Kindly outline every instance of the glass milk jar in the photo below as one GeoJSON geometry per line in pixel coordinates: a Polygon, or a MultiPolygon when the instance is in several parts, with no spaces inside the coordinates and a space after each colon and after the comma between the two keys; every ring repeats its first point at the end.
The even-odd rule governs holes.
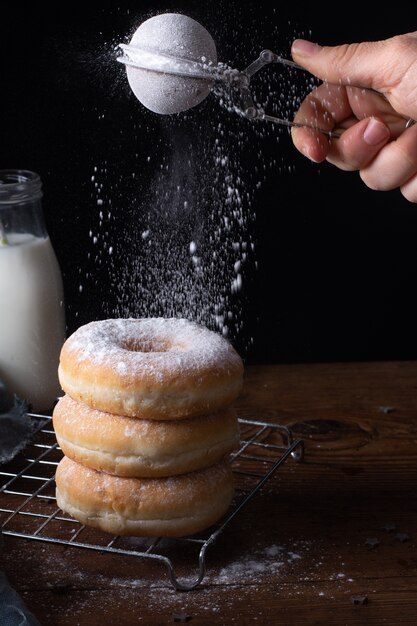
{"type": "Polygon", "coordinates": [[[11,397],[15,394],[28,402],[32,411],[50,411],[56,398],[61,392],[57,373],[60,350],[65,338],[65,318],[61,272],[44,223],[41,201],[42,194],[40,177],[34,172],[23,170],[0,170],[0,378],[6,386],[11,397]]]}

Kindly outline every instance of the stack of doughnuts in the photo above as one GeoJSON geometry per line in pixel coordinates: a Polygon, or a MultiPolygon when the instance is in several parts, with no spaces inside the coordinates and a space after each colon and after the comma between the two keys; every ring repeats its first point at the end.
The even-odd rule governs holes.
{"type": "Polygon", "coordinates": [[[232,407],[242,388],[243,362],[230,343],[217,333],[188,320],[173,318],[142,318],[138,319],[109,319],[90,323],[80,327],[66,341],[62,347],[58,372],[61,387],[65,393],[53,411],[53,423],[57,439],[64,455],[55,472],[57,505],[81,523],[120,535],[159,536],[182,536],[199,532],[216,522],[228,509],[234,493],[232,473],[228,456],[239,443],[239,429],[236,414],[232,407]]]}

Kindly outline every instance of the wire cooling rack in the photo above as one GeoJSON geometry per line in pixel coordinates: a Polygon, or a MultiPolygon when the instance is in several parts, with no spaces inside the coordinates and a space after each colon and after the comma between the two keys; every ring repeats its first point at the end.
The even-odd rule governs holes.
{"type": "Polygon", "coordinates": [[[57,443],[50,416],[31,413],[31,417],[36,425],[33,440],[10,464],[0,467],[0,518],[3,534],[28,539],[115,554],[146,558],[163,563],[167,568],[171,584],[176,590],[187,591],[195,588],[200,584],[206,574],[206,552],[226,529],[230,523],[254,497],[284,462],[289,458],[299,461],[303,459],[304,448],[302,439],[293,439],[290,429],[278,424],[239,418],[241,437],[239,449],[230,456],[236,484],[234,499],[226,515],[205,533],[177,539],[157,538],[134,538],[114,536],[86,526],[63,513],[56,505],[54,478],[56,467],[63,455],[57,443]],[[184,548],[190,548],[196,557],[197,573],[193,576],[178,577],[170,554],[175,553],[172,545],[179,548],[179,554],[184,553],[184,548]]]}

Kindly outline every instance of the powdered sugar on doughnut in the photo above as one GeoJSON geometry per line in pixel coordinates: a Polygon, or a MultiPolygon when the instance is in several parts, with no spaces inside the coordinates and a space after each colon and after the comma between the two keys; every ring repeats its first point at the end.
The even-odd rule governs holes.
{"type": "Polygon", "coordinates": [[[83,523],[117,535],[144,536],[180,536],[189,535],[203,530],[213,524],[227,511],[233,496],[234,487],[232,470],[229,464],[220,463],[204,469],[174,477],[157,479],[149,478],[139,479],[114,476],[85,467],[63,456],[56,470],[56,494],[58,507],[83,523]]]}
{"type": "Polygon", "coordinates": [[[60,398],[53,411],[53,427],[62,452],[71,459],[93,469],[124,477],[162,477],[173,476],[208,467],[224,458],[239,445],[239,425],[235,411],[229,408],[210,414],[182,420],[158,421],[119,416],[89,408],[86,404],[72,400],[67,394],[60,398]]]}
{"type": "Polygon", "coordinates": [[[96,363],[110,365],[122,377],[132,375],[132,366],[137,369],[137,373],[146,370],[158,378],[163,377],[164,372],[171,369],[193,370],[213,367],[225,369],[236,366],[241,359],[227,340],[217,333],[186,319],[168,318],[130,318],[126,319],[110,319],[92,322],[81,327],[67,340],[67,349],[78,353],[78,361],[88,360],[96,363]]]}
{"type": "Polygon", "coordinates": [[[58,373],[62,389],[75,400],[81,401],[93,408],[121,415],[151,419],[181,419],[217,411],[233,403],[240,393],[243,381],[243,362],[229,341],[220,334],[194,322],[181,318],[128,318],[96,321],[82,326],[69,337],[62,348],[58,373]]]}

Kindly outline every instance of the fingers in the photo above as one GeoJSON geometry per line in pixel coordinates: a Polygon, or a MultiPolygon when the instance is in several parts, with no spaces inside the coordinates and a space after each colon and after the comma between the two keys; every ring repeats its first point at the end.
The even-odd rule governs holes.
{"type": "Polygon", "coordinates": [[[402,194],[409,202],[417,203],[417,174],[408,181],[403,185],[400,188],[402,194]]]}
{"type": "Polygon", "coordinates": [[[414,125],[401,134],[396,140],[389,143],[385,146],[367,166],[361,169],[360,174],[362,179],[368,187],[377,190],[390,190],[399,187],[406,198],[413,202],[417,202],[417,125],[414,125]]]}
{"type": "MultiPolygon", "coordinates": [[[[306,97],[300,106],[294,118],[294,123],[329,131],[334,130],[337,125],[351,116],[351,110],[345,88],[336,85],[324,84],[318,87],[306,97]]],[[[317,132],[309,128],[292,128],[292,137],[294,144],[299,151],[314,162],[321,162],[326,158],[330,148],[330,144],[328,136],[321,132],[317,132]]]]}
{"type": "Polygon", "coordinates": [[[384,47],[383,42],[369,42],[346,44],[332,47],[319,45],[302,39],[296,39],[292,45],[291,51],[293,59],[309,71],[323,80],[337,84],[354,85],[372,88],[378,90],[386,81],[385,77],[381,75],[381,57],[384,53],[384,47]]]}
{"type": "Polygon", "coordinates": [[[362,179],[368,187],[378,190],[400,189],[406,199],[417,203],[417,125],[405,128],[407,118],[417,119],[416,91],[417,71],[417,32],[397,36],[383,41],[348,44],[332,47],[323,47],[304,40],[296,40],[291,48],[294,61],[325,82],[304,100],[294,119],[296,123],[328,131],[340,128],[345,129],[339,139],[330,139],[324,134],[309,128],[295,128],[292,132],[293,141],[298,150],[313,161],[320,162],[326,160],[343,170],[359,170],[362,179]],[[368,89],[382,93],[377,95],[368,89]]]}
{"type": "MultiPolygon", "coordinates": [[[[390,138],[397,136],[398,117],[389,114],[392,110],[388,103],[378,96],[375,106],[377,114],[372,115],[367,96],[361,90],[328,84],[323,84],[310,93],[302,103],[294,119],[296,123],[318,128],[328,131],[345,129],[340,138],[330,139],[323,133],[304,128],[295,128],[292,132],[293,142],[299,151],[313,161],[320,162],[325,159],[344,170],[357,170],[367,165],[390,138]],[[390,120],[389,124],[380,118],[379,112],[390,120]]],[[[404,123],[402,119],[399,123],[404,127],[404,123]]],[[[371,99],[375,98],[373,93],[371,99]]]]}
{"type": "Polygon", "coordinates": [[[308,158],[317,163],[321,162],[326,159],[330,163],[345,171],[356,171],[364,168],[371,163],[380,150],[390,140],[390,130],[384,122],[375,118],[368,118],[355,124],[343,132],[340,138],[335,138],[330,140],[322,133],[303,128],[295,128],[292,132],[293,141],[298,150],[308,158]]]}
{"type": "Polygon", "coordinates": [[[322,133],[303,128],[295,128],[292,133],[294,144],[303,154],[312,160],[318,162],[325,160],[346,171],[358,171],[364,183],[372,189],[385,191],[400,188],[402,194],[408,201],[417,203],[417,124],[407,129],[395,140],[390,141],[391,135],[389,127],[382,121],[376,118],[369,118],[358,122],[345,131],[339,139],[333,139],[329,142],[322,133]]]}
{"type": "Polygon", "coordinates": [[[347,44],[332,47],[319,45],[308,41],[298,39],[293,42],[291,51],[294,61],[319,78],[330,83],[359,86],[373,89],[386,95],[399,113],[405,116],[415,117],[417,110],[415,99],[412,95],[415,91],[415,81],[417,73],[416,53],[417,49],[417,33],[409,33],[404,35],[399,35],[383,41],[366,42],[347,44]]]}
{"type": "MultiPolygon", "coordinates": [[[[301,39],[297,39],[293,42],[291,51],[294,61],[300,64],[310,72],[322,79],[332,83],[365,87],[385,92],[400,80],[404,71],[409,65],[409,59],[400,59],[406,51],[405,43],[407,35],[390,38],[384,41],[377,41],[346,44],[335,46],[321,46],[312,42],[301,39]]],[[[415,50],[411,50],[410,59],[414,62],[415,50]]]]}
{"type": "Polygon", "coordinates": [[[294,118],[295,124],[305,125],[305,127],[293,127],[291,131],[292,139],[295,146],[302,154],[314,162],[318,163],[324,160],[328,153],[330,145],[328,136],[322,132],[313,130],[314,127],[329,131],[333,129],[334,123],[330,115],[329,116],[321,101],[310,94],[302,104],[294,118]]]}
{"type": "Polygon", "coordinates": [[[326,136],[322,133],[306,128],[292,128],[291,133],[293,142],[295,146],[302,154],[315,163],[319,163],[325,160],[329,149],[329,142],[326,136]]]}
{"type": "Polygon", "coordinates": [[[346,171],[354,171],[361,170],[370,164],[382,148],[390,140],[390,130],[384,122],[376,118],[369,118],[360,121],[344,132],[340,138],[332,141],[329,147],[327,157],[327,161],[346,171]]]}

